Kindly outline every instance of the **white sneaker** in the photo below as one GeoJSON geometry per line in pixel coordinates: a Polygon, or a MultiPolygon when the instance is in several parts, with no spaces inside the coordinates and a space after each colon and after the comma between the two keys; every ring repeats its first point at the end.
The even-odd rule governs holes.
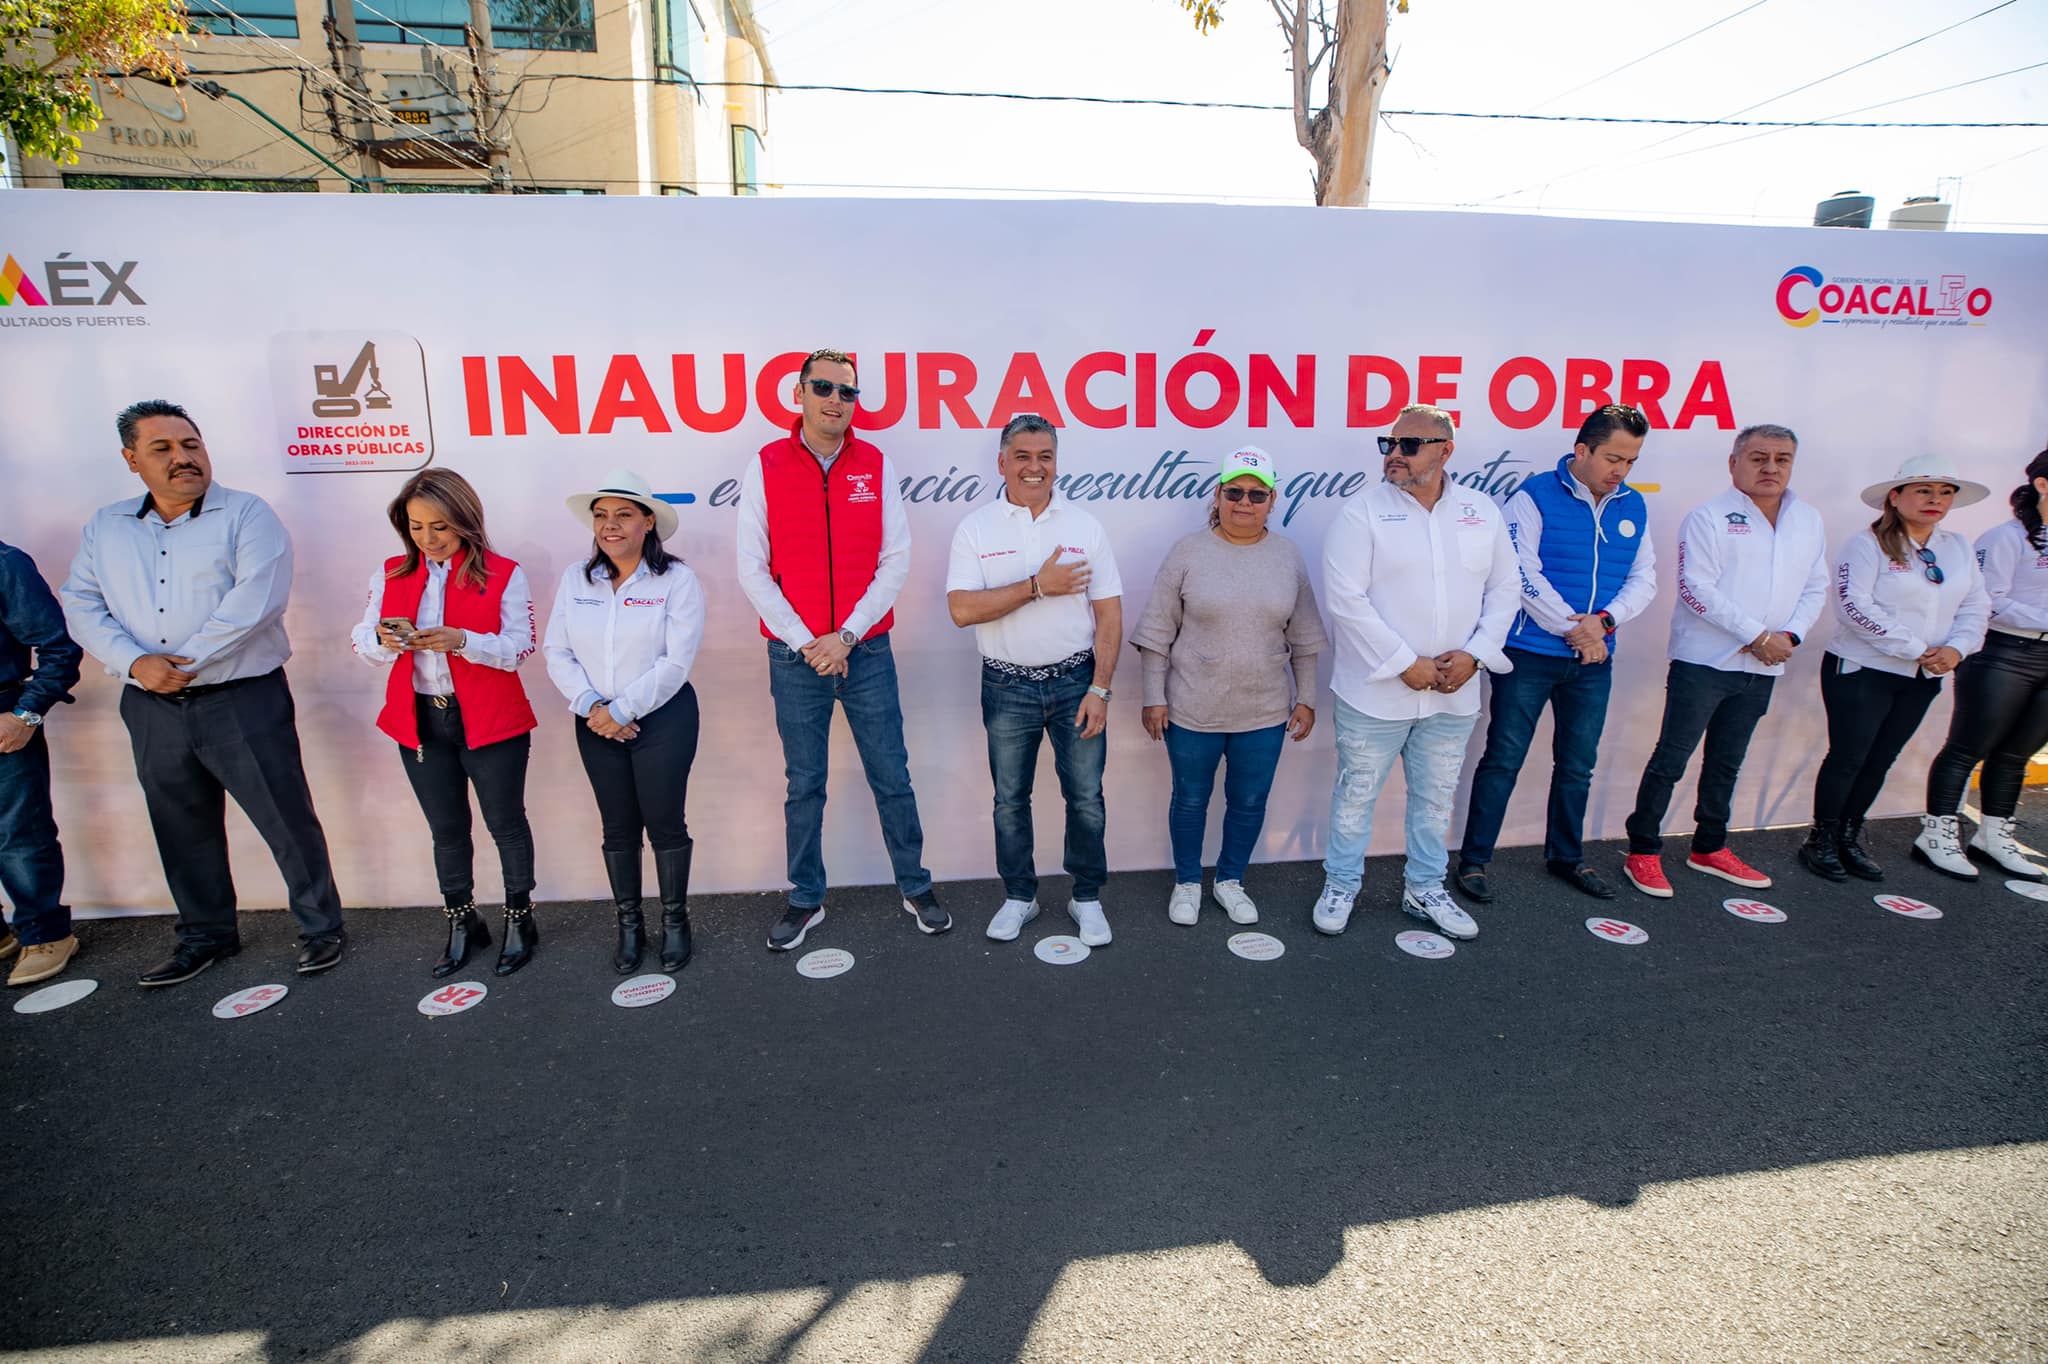
{"type": "Polygon", "coordinates": [[[1344,931],[1353,910],[1356,892],[1339,889],[1326,883],[1312,911],[1312,922],[1315,930],[1328,935],[1337,935],[1344,931]]]}
{"type": "Polygon", "coordinates": [[[1960,841],[1959,818],[1955,815],[1938,816],[1922,815],[1922,830],[1912,844],[1912,857],[1941,873],[1960,880],[1975,881],[1980,877],[1978,871],[1963,852],[1960,841]]]}
{"type": "Polygon", "coordinates": [[[2048,869],[2030,860],[2018,845],[2014,832],[2014,818],[1987,817],[1980,823],[1967,847],[2014,876],[2036,879],[2048,878],[2048,869]]]}
{"type": "Polygon", "coordinates": [[[1171,892],[1167,911],[1170,921],[1178,925],[1191,926],[1198,922],[1201,896],[1201,887],[1199,883],[1177,883],[1171,892]]]}
{"type": "Polygon", "coordinates": [[[1089,901],[1085,902],[1070,900],[1067,911],[1079,930],[1077,934],[1083,944],[1092,948],[1107,945],[1112,941],[1112,934],[1099,901],[1089,901]]]}
{"type": "Polygon", "coordinates": [[[1477,938],[1478,926],[1469,914],[1455,903],[1442,887],[1421,890],[1405,889],[1402,908],[1408,915],[1431,922],[1446,937],[1463,940],[1477,938]]]}
{"type": "Polygon", "coordinates": [[[999,941],[1013,941],[1018,937],[1023,926],[1035,918],[1040,911],[1036,901],[1021,901],[1013,899],[1006,899],[991,920],[986,932],[988,938],[999,941]]]}
{"type": "Polygon", "coordinates": [[[1213,884],[1212,894],[1217,903],[1225,909],[1232,923],[1239,925],[1250,925],[1258,922],[1258,910],[1238,880],[1218,880],[1213,884]]]}

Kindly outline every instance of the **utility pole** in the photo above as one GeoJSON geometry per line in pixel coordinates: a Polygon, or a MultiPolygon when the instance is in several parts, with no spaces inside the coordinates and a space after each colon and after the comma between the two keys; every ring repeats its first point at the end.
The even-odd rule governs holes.
{"type": "Polygon", "coordinates": [[[477,129],[487,155],[492,193],[512,193],[512,182],[504,143],[498,131],[499,110],[497,54],[494,46],[488,0],[469,0],[470,26],[476,77],[477,129]]]}
{"type": "MultiPolygon", "coordinates": [[[[368,115],[371,98],[363,72],[354,12],[354,0],[328,0],[330,52],[344,84],[357,95],[353,109],[354,145],[359,157],[360,175],[372,193],[384,193],[383,169],[369,146],[375,137],[375,128],[368,115]]],[[[329,108],[332,115],[334,102],[329,94],[329,108]]]]}

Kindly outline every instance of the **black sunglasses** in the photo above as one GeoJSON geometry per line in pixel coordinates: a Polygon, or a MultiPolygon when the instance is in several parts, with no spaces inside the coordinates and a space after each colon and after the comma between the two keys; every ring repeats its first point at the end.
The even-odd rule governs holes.
{"type": "Polygon", "coordinates": [[[806,382],[812,393],[819,398],[829,398],[836,392],[842,401],[851,402],[856,401],[861,390],[857,387],[819,379],[811,379],[806,382]]]}
{"type": "Polygon", "coordinates": [[[1931,549],[1922,547],[1916,550],[1917,557],[1925,567],[1923,571],[1928,581],[1936,585],[1942,585],[1946,577],[1938,565],[1936,556],[1931,549]]]}
{"type": "Polygon", "coordinates": [[[1377,438],[1379,452],[1384,456],[1391,455],[1397,447],[1404,456],[1414,456],[1421,447],[1442,443],[1448,443],[1450,438],[1430,438],[1381,436],[1377,438]]]}
{"type": "Polygon", "coordinates": [[[1272,496],[1270,489],[1258,488],[1250,489],[1239,487],[1227,487],[1222,490],[1222,496],[1227,500],[1234,503],[1247,500],[1254,506],[1265,504],[1272,496]]]}

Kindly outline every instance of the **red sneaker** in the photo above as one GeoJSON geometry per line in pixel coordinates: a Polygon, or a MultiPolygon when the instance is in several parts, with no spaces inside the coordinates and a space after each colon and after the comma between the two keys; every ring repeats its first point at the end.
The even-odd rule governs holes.
{"type": "Polygon", "coordinates": [[[1752,889],[1768,888],[1773,884],[1771,878],[1745,863],[1730,850],[1725,848],[1706,854],[1694,852],[1688,856],[1687,864],[1691,869],[1752,889]]]}
{"type": "Polygon", "coordinates": [[[1658,898],[1672,898],[1674,892],[1662,869],[1660,856],[1653,854],[1628,855],[1624,865],[1624,875],[1637,889],[1647,895],[1658,898]]]}

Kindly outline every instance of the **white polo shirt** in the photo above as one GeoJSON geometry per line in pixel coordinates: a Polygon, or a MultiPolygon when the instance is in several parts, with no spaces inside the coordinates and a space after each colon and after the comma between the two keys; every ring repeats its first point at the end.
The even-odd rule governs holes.
{"type": "Polygon", "coordinates": [[[1011,503],[1005,490],[990,503],[969,514],[957,527],[952,544],[945,591],[977,591],[1012,585],[1035,575],[1058,546],[1061,564],[1086,558],[1092,574],[1085,592],[1032,600],[1006,616],[974,626],[981,655],[1023,666],[1046,666],[1092,647],[1096,631],[1092,602],[1121,597],[1120,578],[1106,533],[1095,518],[1054,493],[1048,507],[1035,519],[1026,508],[1011,503]]]}
{"type": "Polygon", "coordinates": [[[1671,659],[1720,670],[1775,677],[1784,674],[1785,664],[1767,665],[1743,649],[1766,631],[1789,632],[1804,641],[1813,631],[1827,602],[1829,562],[1825,527],[1818,511],[1788,490],[1783,494],[1775,526],[1748,495],[1732,486],[1684,517],[1677,540],[1677,593],[1668,645],[1671,659]]]}
{"type": "Polygon", "coordinates": [[[610,578],[588,578],[581,559],[564,569],[545,634],[543,652],[550,677],[575,714],[586,717],[595,704],[606,703],[613,721],[633,723],[673,699],[688,681],[704,633],[706,599],[695,573],[678,559],[662,575],[654,575],[643,561],[615,592],[610,578]]]}

